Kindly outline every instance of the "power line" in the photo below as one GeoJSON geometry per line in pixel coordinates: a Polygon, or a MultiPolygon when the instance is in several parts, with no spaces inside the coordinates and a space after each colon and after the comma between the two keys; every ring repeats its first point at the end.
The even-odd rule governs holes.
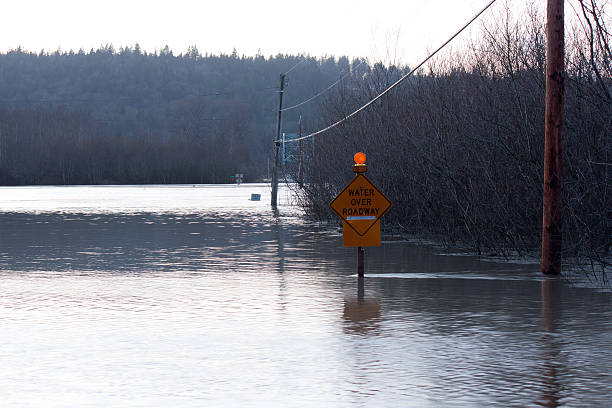
{"type": "Polygon", "coordinates": [[[302,63],[307,59],[305,58],[303,58],[303,59],[299,61],[292,67],[287,71],[283,74],[285,75],[289,74],[289,73],[302,63]]]}
{"type": "MultiPolygon", "coordinates": [[[[317,98],[332,88],[339,83],[344,79],[352,73],[350,68],[348,72],[336,81],[320,92],[305,100],[301,102],[286,108],[282,109],[282,112],[294,109],[303,105],[317,98]]],[[[357,68],[367,60],[363,59],[359,64],[352,68],[353,70],[357,68]]]]}
{"type": "MultiPolygon", "coordinates": [[[[491,0],[486,6],[477,13],[461,28],[439,47],[415,67],[386,89],[377,96],[350,114],[330,125],[320,130],[301,137],[290,139],[285,139],[284,142],[293,142],[313,137],[323,133],[339,125],[357,114],[371,105],[376,101],[381,98],[406,79],[423,66],[427,62],[461,33],[493,4],[497,0],[491,0]]],[[[273,141],[278,144],[281,140],[277,140],[273,141]]]]}

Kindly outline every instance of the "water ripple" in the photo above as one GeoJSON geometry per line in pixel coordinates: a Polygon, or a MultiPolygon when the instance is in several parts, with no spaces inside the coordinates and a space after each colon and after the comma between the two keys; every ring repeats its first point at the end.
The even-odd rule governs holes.
{"type": "Polygon", "coordinates": [[[534,265],[485,262],[471,255],[453,256],[408,242],[366,249],[366,279],[355,277],[355,248],[342,248],[339,235],[302,222],[292,211],[275,213],[267,206],[237,198],[240,190],[195,188],[74,188],[67,191],[55,188],[3,190],[0,203],[10,210],[0,213],[0,338],[3,373],[0,388],[5,406],[143,407],[148,406],[334,406],[436,407],[443,406],[606,406],[612,398],[611,319],[611,295],[540,278],[534,265]],[[49,204],[25,202],[36,194],[49,194],[49,204]]]}

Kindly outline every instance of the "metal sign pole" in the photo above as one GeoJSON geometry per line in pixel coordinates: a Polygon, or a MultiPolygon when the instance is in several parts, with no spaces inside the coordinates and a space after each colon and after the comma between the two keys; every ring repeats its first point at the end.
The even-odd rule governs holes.
{"type": "Polygon", "coordinates": [[[359,246],[358,248],[357,246],[357,269],[358,277],[363,278],[364,276],[364,257],[365,251],[363,247],[359,246]]]}

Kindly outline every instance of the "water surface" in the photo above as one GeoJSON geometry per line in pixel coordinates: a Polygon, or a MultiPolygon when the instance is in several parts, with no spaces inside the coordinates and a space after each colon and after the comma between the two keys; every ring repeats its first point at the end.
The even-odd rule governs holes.
{"type": "Polygon", "coordinates": [[[27,407],[141,407],[162,406],[327,407],[570,406],[584,407],[607,406],[612,399],[612,295],[541,278],[536,264],[498,263],[472,256],[448,254],[439,249],[407,242],[384,242],[381,247],[366,249],[366,279],[357,280],[355,248],[343,248],[338,231],[305,222],[283,189],[279,211],[270,210],[268,185],[230,186],[22,187],[0,189],[0,366],[3,370],[0,387],[6,406],[27,407]],[[249,201],[251,193],[262,193],[262,201],[249,201]]]}

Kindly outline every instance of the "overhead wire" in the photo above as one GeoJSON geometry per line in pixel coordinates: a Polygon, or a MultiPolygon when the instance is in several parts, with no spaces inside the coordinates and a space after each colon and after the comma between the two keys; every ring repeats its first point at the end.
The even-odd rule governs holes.
{"type": "MultiPolygon", "coordinates": [[[[290,139],[285,139],[284,143],[293,142],[311,138],[326,132],[331,129],[341,124],[352,117],[356,115],[368,107],[388,93],[419,69],[428,61],[460,34],[486,11],[496,0],[492,0],[478,12],[463,26],[454,34],[440,46],[436,50],[431,53],[415,67],[408,72],[378,95],[362,106],[350,114],[330,125],[322,129],[304,136],[290,139]]],[[[278,143],[283,142],[282,140],[276,140],[273,142],[278,143]]]]}
{"type": "Polygon", "coordinates": [[[309,98],[301,102],[286,108],[281,109],[281,112],[288,111],[299,107],[317,98],[322,95],[326,92],[331,89],[352,73],[352,70],[356,69],[366,61],[364,58],[360,63],[353,67],[348,72],[326,88],[309,98]]]}
{"type": "MultiPolygon", "coordinates": [[[[348,72],[336,81],[318,93],[307,99],[301,102],[285,108],[281,109],[281,113],[287,111],[297,108],[306,104],[317,98],[325,93],[341,82],[352,73],[352,71],[356,69],[368,60],[362,59],[358,64],[350,68],[348,72]]],[[[420,5],[409,18],[410,19],[416,15],[419,10],[423,7],[426,2],[424,0],[420,5]]],[[[304,61],[303,59],[291,69],[285,73],[285,75],[295,68],[299,63],[304,61]]]]}
{"type": "Polygon", "coordinates": [[[302,63],[307,59],[305,58],[304,58],[299,61],[292,67],[287,71],[283,74],[285,75],[289,74],[289,73],[302,63]]]}

